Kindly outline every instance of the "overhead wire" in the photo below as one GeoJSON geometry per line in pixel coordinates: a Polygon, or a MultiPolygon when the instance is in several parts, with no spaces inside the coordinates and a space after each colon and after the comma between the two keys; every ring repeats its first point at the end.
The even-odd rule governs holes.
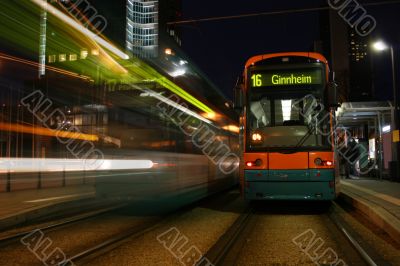
{"type": "MultiPolygon", "coordinates": [[[[193,19],[177,21],[169,22],[166,24],[171,25],[179,25],[195,23],[204,22],[216,21],[236,19],[264,16],[278,15],[289,14],[311,12],[323,11],[333,9],[329,6],[325,6],[323,7],[308,8],[294,9],[290,9],[275,11],[263,12],[243,14],[238,15],[224,16],[220,16],[205,18],[193,19]]],[[[400,0],[394,0],[390,1],[373,2],[367,3],[360,3],[360,6],[373,6],[382,5],[395,4],[400,3],[400,0]]]]}

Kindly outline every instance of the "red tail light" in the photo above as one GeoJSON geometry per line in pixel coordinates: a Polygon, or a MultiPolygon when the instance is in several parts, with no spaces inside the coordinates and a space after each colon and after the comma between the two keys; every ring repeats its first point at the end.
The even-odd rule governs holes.
{"type": "Polygon", "coordinates": [[[324,161],[320,158],[316,158],[314,161],[315,165],[320,166],[327,166],[329,167],[333,165],[333,162],[329,160],[325,161],[324,161]]]}
{"type": "Polygon", "coordinates": [[[262,166],[263,161],[260,159],[258,159],[253,162],[246,162],[246,166],[249,167],[254,167],[252,166],[258,167],[262,166]]]}

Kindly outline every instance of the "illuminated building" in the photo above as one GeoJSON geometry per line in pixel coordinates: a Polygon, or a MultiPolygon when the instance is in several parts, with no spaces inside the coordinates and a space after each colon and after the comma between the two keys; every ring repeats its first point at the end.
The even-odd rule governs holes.
{"type": "Polygon", "coordinates": [[[179,20],[181,16],[181,0],[115,0],[111,2],[107,1],[96,1],[94,4],[99,14],[105,17],[108,23],[103,32],[103,34],[118,44],[121,48],[123,47],[137,56],[143,58],[153,58],[164,53],[166,43],[171,42],[179,46],[181,45],[180,31],[174,27],[167,26],[167,22],[179,20]]]}
{"type": "Polygon", "coordinates": [[[180,13],[180,1],[176,1],[141,0],[127,0],[126,41],[126,49],[132,52],[136,55],[142,58],[154,58],[158,56],[160,49],[160,38],[164,38],[166,35],[171,37],[180,45],[181,41],[175,29],[167,27],[167,22],[171,20],[175,20],[180,13]]]}
{"type": "Polygon", "coordinates": [[[138,0],[127,0],[126,43],[126,49],[141,57],[147,58],[148,57],[157,57],[158,53],[158,32],[159,28],[158,19],[158,1],[138,0]]]}
{"type": "Polygon", "coordinates": [[[351,89],[349,97],[350,101],[372,101],[374,97],[372,74],[371,63],[370,50],[369,43],[371,43],[370,38],[366,37],[362,37],[357,34],[354,29],[349,29],[349,45],[350,77],[350,83],[351,89]]]}

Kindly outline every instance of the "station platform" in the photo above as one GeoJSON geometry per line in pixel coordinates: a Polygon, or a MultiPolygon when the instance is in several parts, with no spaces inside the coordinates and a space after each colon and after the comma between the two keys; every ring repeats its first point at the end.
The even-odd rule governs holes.
{"type": "Polygon", "coordinates": [[[342,179],[341,184],[341,194],[339,198],[343,199],[357,210],[361,212],[369,218],[371,222],[378,226],[392,237],[395,241],[400,241],[400,183],[396,183],[383,180],[350,178],[352,179],[342,179]]]}
{"type": "Polygon", "coordinates": [[[0,192],[0,230],[18,225],[30,220],[42,217],[49,213],[54,213],[63,210],[68,204],[84,200],[89,201],[87,200],[95,199],[95,188],[93,184],[89,185],[72,186],[57,188],[49,188],[43,189],[8,192],[0,192]]]}

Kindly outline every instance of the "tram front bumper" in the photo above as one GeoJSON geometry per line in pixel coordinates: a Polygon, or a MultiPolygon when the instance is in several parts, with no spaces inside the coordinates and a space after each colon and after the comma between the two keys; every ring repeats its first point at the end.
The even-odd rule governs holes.
{"type": "Polygon", "coordinates": [[[307,170],[246,170],[244,178],[244,195],[246,200],[322,200],[333,200],[335,197],[335,184],[334,169],[309,169],[307,170]]]}

